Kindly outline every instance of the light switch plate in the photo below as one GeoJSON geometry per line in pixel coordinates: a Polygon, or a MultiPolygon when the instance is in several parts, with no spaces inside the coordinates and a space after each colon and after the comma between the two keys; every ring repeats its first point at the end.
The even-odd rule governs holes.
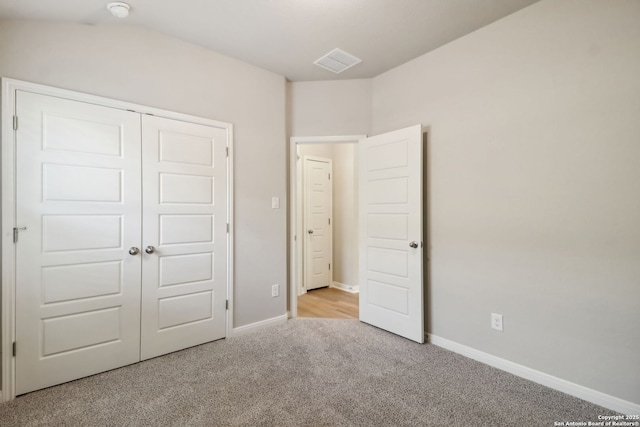
{"type": "Polygon", "coordinates": [[[272,198],[272,209],[279,209],[280,205],[280,202],[279,197],[275,196],[273,197],[272,198]]]}

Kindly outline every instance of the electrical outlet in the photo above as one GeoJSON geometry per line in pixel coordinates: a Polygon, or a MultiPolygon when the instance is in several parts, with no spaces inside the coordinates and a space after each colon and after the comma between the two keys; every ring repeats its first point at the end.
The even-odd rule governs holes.
{"type": "Polygon", "coordinates": [[[503,316],[500,314],[491,313],[491,328],[497,330],[501,332],[503,331],[503,316]]]}
{"type": "Polygon", "coordinates": [[[274,297],[278,297],[279,295],[279,286],[278,284],[274,284],[273,286],[272,284],[272,289],[271,296],[274,297]]]}

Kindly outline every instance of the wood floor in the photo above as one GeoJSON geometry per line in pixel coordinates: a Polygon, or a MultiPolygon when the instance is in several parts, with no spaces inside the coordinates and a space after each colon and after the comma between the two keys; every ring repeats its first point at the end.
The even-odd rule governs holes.
{"type": "Polygon", "coordinates": [[[357,319],[359,316],[359,294],[354,294],[334,288],[322,288],[309,291],[298,297],[298,316],[303,317],[324,318],[357,319]]]}

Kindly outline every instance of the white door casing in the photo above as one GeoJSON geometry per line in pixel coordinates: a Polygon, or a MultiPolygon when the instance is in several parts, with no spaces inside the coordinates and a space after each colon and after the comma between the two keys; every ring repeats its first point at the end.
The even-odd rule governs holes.
{"type": "MultiPolygon", "coordinates": [[[[3,174],[2,398],[7,401],[19,394],[141,361],[141,321],[155,314],[141,314],[144,288],[141,283],[142,269],[155,261],[156,286],[146,283],[146,301],[155,300],[158,329],[182,331],[188,338],[173,336],[183,348],[226,336],[226,300],[231,285],[232,259],[231,125],[224,123],[9,79],[2,79],[3,123],[3,174]],[[196,260],[177,273],[158,259],[193,255],[196,260]],[[155,229],[142,236],[142,211],[156,216],[155,229]],[[142,147],[142,122],[157,133],[155,141],[142,147]],[[143,194],[155,187],[157,198],[155,204],[145,197],[146,208],[142,208],[143,194]],[[200,280],[204,265],[211,265],[211,280],[200,280]],[[155,159],[142,161],[143,152],[155,150],[155,159]],[[211,327],[204,333],[193,325],[206,322],[211,327]],[[144,253],[145,242],[158,248],[151,254],[144,253]],[[142,162],[156,178],[143,175],[142,162]],[[198,297],[210,293],[211,305],[198,297]],[[203,313],[209,309],[213,322],[207,322],[203,313]],[[208,256],[214,262],[197,264],[208,256]],[[19,239],[14,245],[10,239],[14,233],[19,239]],[[211,189],[208,202],[202,194],[211,189]],[[163,287],[174,288],[163,294],[163,287]],[[11,354],[12,341],[16,358],[11,354]],[[162,306],[164,301],[175,303],[162,306]]],[[[148,357],[180,349],[143,329],[154,344],[146,347],[148,357]]]]}
{"type": "Polygon", "coordinates": [[[305,241],[304,252],[305,261],[304,265],[305,289],[310,290],[330,286],[332,279],[331,269],[332,257],[332,182],[331,178],[332,170],[332,163],[330,159],[310,156],[303,156],[304,184],[304,237],[305,241]]]}
{"type": "Polygon", "coordinates": [[[359,180],[360,196],[359,200],[360,320],[420,343],[424,342],[423,282],[422,183],[422,129],[420,125],[362,139],[359,145],[359,180]]]}
{"type": "Polygon", "coordinates": [[[141,359],[145,359],[225,337],[226,276],[226,153],[227,134],[225,129],[143,115],[142,122],[143,146],[143,270],[141,359]]]}
{"type": "Polygon", "coordinates": [[[17,134],[16,214],[19,231],[16,247],[16,335],[19,346],[16,358],[16,393],[20,394],[139,361],[140,277],[140,256],[130,256],[127,249],[140,245],[140,137],[139,115],[131,112],[20,91],[17,95],[17,114],[20,119],[20,130],[17,134]]]}

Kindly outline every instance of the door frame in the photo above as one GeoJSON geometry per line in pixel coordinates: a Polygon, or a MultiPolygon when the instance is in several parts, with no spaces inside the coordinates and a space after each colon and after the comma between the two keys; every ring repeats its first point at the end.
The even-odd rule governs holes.
{"type": "MultiPolygon", "coordinates": [[[[300,227],[302,231],[301,236],[304,236],[306,214],[305,210],[308,196],[306,189],[306,181],[308,173],[305,162],[309,160],[328,164],[330,177],[333,173],[333,160],[323,157],[308,155],[302,155],[302,175],[301,192],[302,196],[300,202],[303,209],[300,227]]],[[[330,232],[329,239],[329,255],[330,263],[333,264],[333,223],[330,221],[333,221],[333,180],[330,179],[330,198],[328,207],[330,212],[329,216],[330,220],[329,227],[330,232]]],[[[307,292],[307,288],[305,285],[307,272],[305,269],[309,263],[307,259],[308,250],[306,254],[304,248],[308,245],[306,237],[301,246],[303,250],[303,255],[300,260],[302,265],[301,267],[303,280],[299,283],[298,296],[307,292]]],[[[333,282],[333,269],[329,268],[328,277],[329,287],[333,282]]]]}
{"type": "Polygon", "coordinates": [[[288,317],[293,318],[297,317],[297,301],[299,284],[303,282],[301,263],[302,263],[302,252],[303,244],[298,244],[297,239],[297,235],[303,236],[301,210],[299,206],[302,200],[302,187],[301,183],[302,171],[302,162],[298,162],[298,146],[304,144],[359,143],[359,140],[366,137],[366,135],[346,135],[342,136],[326,136],[290,137],[290,150],[289,157],[290,173],[289,178],[290,183],[289,196],[290,200],[289,249],[290,278],[289,282],[288,297],[288,302],[289,306],[288,317]]]}
{"type": "Polygon", "coordinates": [[[51,96],[113,108],[225,129],[227,134],[227,221],[229,225],[229,231],[227,235],[227,298],[229,302],[226,314],[226,337],[230,336],[233,328],[233,275],[234,225],[233,202],[234,198],[233,173],[233,128],[232,124],[127,102],[29,82],[6,78],[0,78],[1,94],[1,189],[2,193],[0,221],[2,233],[1,240],[1,309],[0,325],[1,339],[0,346],[2,355],[1,362],[1,401],[8,401],[15,398],[15,357],[13,357],[13,344],[15,340],[15,316],[16,258],[13,240],[13,229],[16,225],[16,186],[15,175],[16,171],[14,118],[16,113],[16,90],[51,96]]]}

